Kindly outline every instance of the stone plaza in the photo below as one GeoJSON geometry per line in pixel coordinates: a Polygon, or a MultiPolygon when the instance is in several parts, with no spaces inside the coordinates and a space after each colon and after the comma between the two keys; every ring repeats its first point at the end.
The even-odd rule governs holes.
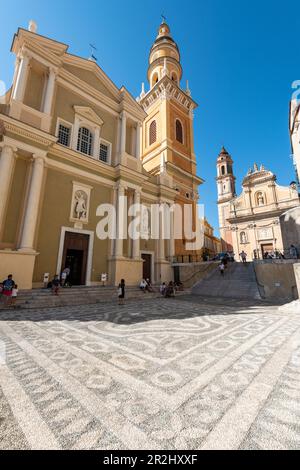
{"type": "Polygon", "coordinates": [[[278,311],[278,307],[267,302],[196,297],[187,295],[176,299],[164,299],[132,300],[121,306],[111,303],[86,306],[0,312],[0,449],[157,449],[162,450],[185,449],[300,449],[300,315],[278,311]]]}

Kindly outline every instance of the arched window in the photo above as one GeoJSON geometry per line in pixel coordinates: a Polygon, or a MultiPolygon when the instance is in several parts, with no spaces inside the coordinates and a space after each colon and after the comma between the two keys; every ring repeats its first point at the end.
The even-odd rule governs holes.
{"type": "Polygon", "coordinates": [[[159,74],[155,73],[154,74],[152,77],[152,87],[154,87],[156,83],[158,83],[159,80],[158,75],[159,74]]]}
{"type": "Polygon", "coordinates": [[[240,235],[240,240],[241,244],[246,244],[247,242],[247,236],[245,232],[241,232],[240,235]]]}
{"type": "Polygon", "coordinates": [[[78,135],[77,150],[85,154],[90,155],[92,154],[92,150],[93,136],[90,130],[82,126],[79,130],[78,135]]]}
{"type": "Polygon", "coordinates": [[[149,144],[150,146],[156,142],[157,138],[157,125],[155,120],[151,122],[149,130],[149,144]]]}
{"type": "Polygon", "coordinates": [[[172,75],[171,79],[172,77],[172,81],[176,82],[177,84],[177,77],[176,73],[173,72],[172,75]]]}
{"type": "Polygon", "coordinates": [[[225,175],[225,169],[226,171],[224,164],[221,168],[221,172],[222,176],[225,175]]]}
{"type": "Polygon", "coordinates": [[[262,192],[258,192],[256,195],[256,204],[261,207],[265,205],[265,198],[263,193],[262,192]]]}
{"type": "Polygon", "coordinates": [[[183,128],[181,123],[178,118],[176,121],[176,140],[181,143],[183,144],[183,128]]]}

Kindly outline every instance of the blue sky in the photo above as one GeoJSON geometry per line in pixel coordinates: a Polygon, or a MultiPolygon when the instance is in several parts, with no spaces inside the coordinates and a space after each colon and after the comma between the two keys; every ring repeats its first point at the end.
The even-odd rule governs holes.
{"type": "Polygon", "coordinates": [[[8,5],[4,0],[0,0],[0,10],[5,20],[0,29],[0,79],[10,84],[13,72],[14,57],[10,52],[12,37],[19,26],[26,28],[30,19],[34,19],[38,24],[38,32],[70,45],[70,52],[85,57],[89,56],[89,42],[97,46],[98,63],[114,82],[119,86],[125,85],[135,97],[140,93],[141,82],[146,80],[149,50],[155,38],[161,18],[161,12],[165,14],[173,35],[180,48],[184,73],[182,86],[188,78],[193,97],[199,105],[195,118],[195,143],[198,162],[198,174],[207,181],[200,189],[201,200],[205,205],[206,216],[217,229],[218,222],[216,201],[217,197],[215,180],[216,172],[215,161],[222,145],[232,154],[237,180],[237,191],[240,192],[242,178],[253,163],[263,163],[277,175],[279,184],[288,184],[295,179],[292,165],[288,129],[288,112],[292,91],[292,82],[300,79],[299,46],[300,16],[295,1],[261,0],[224,0],[183,2],[178,0],[152,1],[120,0],[75,2],[69,0],[48,2],[32,0],[27,1],[15,0],[8,5]]]}

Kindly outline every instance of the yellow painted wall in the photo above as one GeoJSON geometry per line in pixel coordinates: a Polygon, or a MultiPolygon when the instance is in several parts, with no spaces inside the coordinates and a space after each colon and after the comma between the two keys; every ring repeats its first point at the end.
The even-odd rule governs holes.
{"type": "Polygon", "coordinates": [[[5,225],[3,235],[3,242],[6,244],[10,244],[16,247],[17,238],[20,220],[22,212],[25,194],[26,182],[27,178],[27,174],[29,163],[22,159],[17,159],[14,172],[11,189],[11,196],[10,196],[7,209],[5,225]]]}
{"type": "MultiPolygon", "coordinates": [[[[34,282],[41,282],[44,273],[48,272],[52,275],[56,275],[56,270],[61,230],[61,226],[73,228],[75,224],[70,222],[71,201],[73,188],[72,182],[75,181],[86,185],[86,181],[79,178],[75,178],[70,175],[60,173],[54,170],[48,170],[45,188],[45,193],[41,211],[41,216],[38,235],[37,250],[40,254],[37,259],[34,274],[34,282]]],[[[89,219],[89,224],[84,224],[84,230],[95,231],[99,220],[96,216],[96,210],[99,204],[103,203],[107,203],[111,201],[110,189],[100,186],[94,185],[91,194],[91,199],[89,219]]],[[[99,275],[103,272],[107,272],[108,268],[107,258],[108,254],[108,241],[102,241],[98,240],[95,233],[93,261],[92,282],[99,282],[99,275]]]]}
{"type": "Polygon", "coordinates": [[[90,85],[110,98],[114,100],[116,100],[114,96],[113,95],[103,83],[95,74],[94,72],[82,68],[69,65],[64,65],[65,69],[73,74],[90,85]]]}
{"type": "Polygon", "coordinates": [[[74,124],[75,116],[74,106],[87,106],[94,110],[99,117],[104,121],[101,131],[101,137],[113,144],[112,153],[113,155],[116,151],[117,127],[118,123],[117,118],[102,109],[98,108],[72,92],[58,86],[56,91],[55,104],[53,113],[52,132],[54,134],[56,130],[57,123],[57,119],[60,118],[74,124]]]}
{"type": "Polygon", "coordinates": [[[45,76],[41,70],[38,70],[33,67],[31,67],[29,72],[29,76],[26,89],[25,91],[24,102],[26,105],[39,111],[41,111],[42,100],[43,96],[45,79],[45,76]]]}

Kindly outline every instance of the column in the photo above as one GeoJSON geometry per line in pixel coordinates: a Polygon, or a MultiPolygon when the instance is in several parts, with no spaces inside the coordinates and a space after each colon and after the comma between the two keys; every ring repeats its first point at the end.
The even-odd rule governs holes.
{"type": "Polygon", "coordinates": [[[25,214],[20,246],[20,251],[34,252],[34,243],[36,227],[37,223],[39,206],[40,202],[41,194],[44,172],[44,158],[40,156],[34,156],[33,168],[32,173],[30,184],[28,199],[25,214]]]}
{"type": "MultiPolygon", "coordinates": [[[[164,233],[163,225],[164,223],[164,215],[163,210],[160,214],[160,219],[159,217],[160,223],[159,231],[160,237],[158,243],[158,255],[159,260],[164,261],[165,259],[165,241],[163,237],[164,233]]],[[[161,204],[163,204],[162,201],[161,204]]]]}
{"type": "Polygon", "coordinates": [[[54,68],[50,67],[49,74],[46,89],[44,101],[43,111],[44,113],[49,115],[51,114],[52,104],[54,92],[56,76],[56,72],[54,68]]]}
{"type": "Polygon", "coordinates": [[[136,128],[136,157],[139,161],[141,158],[141,130],[142,124],[139,122],[138,121],[136,128]]]}
{"type": "Polygon", "coordinates": [[[9,196],[9,190],[13,173],[14,165],[14,150],[11,146],[3,145],[0,160],[0,235],[4,226],[4,220],[5,212],[9,196]]]}
{"type": "MultiPolygon", "coordinates": [[[[114,187],[113,190],[113,198],[112,202],[114,209],[115,207],[116,214],[117,216],[118,204],[118,187],[114,187]]],[[[112,239],[111,242],[111,256],[114,257],[116,253],[116,239],[112,239]]],[[[116,227],[116,228],[113,229],[115,230],[117,229],[117,219],[115,219],[116,227]]],[[[117,233],[116,231],[116,235],[117,237],[117,233]]]]}
{"type": "Polygon", "coordinates": [[[20,63],[14,90],[13,95],[13,99],[19,101],[23,102],[25,92],[28,75],[29,62],[30,58],[27,54],[25,54],[21,57],[21,61],[20,63]]]}
{"type": "Polygon", "coordinates": [[[99,127],[96,127],[95,130],[94,135],[93,152],[93,157],[97,160],[101,159],[100,158],[100,131],[99,127]]]}
{"type": "Polygon", "coordinates": [[[118,257],[123,257],[124,251],[124,242],[123,238],[124,232],[125,216],[125,212],[126,208],[124,203],[125,201],[125,187],[120,185],[118,188],[117,221],[117,229],[115,249],[115,255],[118,259],[118,257]]]}
{"type": "Polygon", "coordinates": [[[171,218],[170,219],[170,234],[169,251],[169,255],[172,262],[175,255],[175,238],[174,240],[175,232],[175,228],[174,223],[175,223],[174,219],[175,215],[173,211],[171,211],[170,214],[171,218]]]}
{"type": "MultiPolygon", "coordinates": [[[[132,255],[133,259],[140,259],[140,238],[142,219],[140,222],[140,229],[139,238],[136,240],[134,240],[132,241],[133,245],[132,255]]],[[[141,195],[140,191],[136,190],[134,193],[134,205],[138,205],[140,206],[141,202],[141,195]]],[[[141,218],[141,209],[140,207],[140,218],[141,218]]]]}
{"type": "Polygon", "coordinates": [[[126,151],[126,128],[127,118],[126,113],[124,110],[121,115],[121,140],[120,151],[121,155],[125,153],[126,151]]]}

